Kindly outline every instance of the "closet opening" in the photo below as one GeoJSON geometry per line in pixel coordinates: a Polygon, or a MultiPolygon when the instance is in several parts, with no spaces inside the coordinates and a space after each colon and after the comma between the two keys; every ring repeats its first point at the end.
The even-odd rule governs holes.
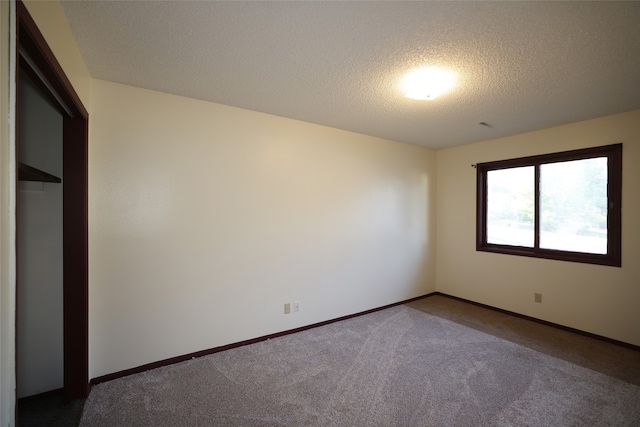
{"type": "MultiPolygon", "coordinates": [[[[20,256],[21,250],[30,251],[29,244],[22,237],[32,237],[43,230],[25,229],[30,220],[21,219],[22,211],[28,209],[32,201],[59,194],[59,208],[55,201],[41,212],[35,212],[36,221],[46,221],[47,208],[52,216],[59,215],[60,221],[50,221],[59,229],[50,231],[50,239],[40,239],[40,246],[32,249],[46,251],[41,258],[47,263],[60,262],[53,270],[60,270],[61,292],[59,306],[63,313],[53,315],[61,318],[61,331],[54,333],[62,337],[61,352],[62,363],[61,384],[65,401],[87,397],[89,391],[88,370],[88,114],[81,101],[23,3],[18,0],[16,8],[18,60],[16,108],[16,143],[18,183],[17,212],[18,276],[16,294],[16,366],[18,397],[22,395],[20,379],[31,374],[22,370],[30,367],[23,358],[26,347],[21,343],[24,322],[36,322],[43,306],[24,307],[22,299],[33,296],[34,288],[24,288],[22,281],[46,269],[41,264],[25,269],[21,268],[27,260],[20,256]],[[50,132],[37,128],[46,125],[22,122],[34,102],[47,112],[43,113],[52,123],[61,122],[49,128],[55,134],[34,144],[26,141],[25,137],[35,139],[50,132]],[[49,245],[54,235],[60,235],[60,253],[46,252],[56,244],[49,245]],[[31,192],[32,200],[28,201],[21,196],[31,192]]],[[[35,387],[53,387],[59,379],[54,378],[46,385],[35,387]]],[[[45,340],[45,336],[36,336],[31,341],[45,340]]],[[[35,287],[35,293],[44,291],[35,287]]]]}

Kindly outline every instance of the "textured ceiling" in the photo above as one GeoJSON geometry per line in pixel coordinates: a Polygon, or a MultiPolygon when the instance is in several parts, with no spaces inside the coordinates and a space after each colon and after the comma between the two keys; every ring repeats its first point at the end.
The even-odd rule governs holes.
{"type": "Polygon", "coordinates": [[[92,77],[311,122],[437,149],[578,121],[640,108],[640,2],[343,2],[83,1],[62,2],[63,8],[92,77]],[[418,101],[404,98],[398,89],[401,76],[412,68],[431,65],[449,68],[458,73],[458,87],[433,101],[418,101]]]}

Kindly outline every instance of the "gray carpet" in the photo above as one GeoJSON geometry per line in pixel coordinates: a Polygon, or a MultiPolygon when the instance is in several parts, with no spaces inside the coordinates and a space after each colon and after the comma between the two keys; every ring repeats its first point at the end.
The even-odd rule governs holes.
{"type": "Polygon", "coordinates": [[[640,426],[640,387],[410,307],[403,305],[344,321],[107,382],[94,387],[85,404],[81,426],[480,426],[640,426]]]}

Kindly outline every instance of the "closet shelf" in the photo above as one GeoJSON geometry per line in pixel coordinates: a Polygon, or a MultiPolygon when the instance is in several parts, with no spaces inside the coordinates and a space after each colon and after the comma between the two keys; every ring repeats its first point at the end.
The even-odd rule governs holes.
{"type": "Polygon", "coordinates": [[[35,181],[44,182],[61,183],[61,178],[60,178],[38,169],[20,162],[18,162],[18,179],[22,181],[35,181]]]}

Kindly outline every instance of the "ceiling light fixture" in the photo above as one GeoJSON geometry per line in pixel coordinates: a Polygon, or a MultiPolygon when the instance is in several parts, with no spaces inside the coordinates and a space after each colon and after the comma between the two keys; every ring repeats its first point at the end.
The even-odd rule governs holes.
{"type": "Polygon", "coordinates": [[[418,100],[432,100],[436,98],[440,95],[452,89],[456,82],[457,77],[454,72],[444,69],[436,67],[429,67],[416,69],[406,74],[402,81],[401,86],[404,93],[405,97],[418,100]]]}

